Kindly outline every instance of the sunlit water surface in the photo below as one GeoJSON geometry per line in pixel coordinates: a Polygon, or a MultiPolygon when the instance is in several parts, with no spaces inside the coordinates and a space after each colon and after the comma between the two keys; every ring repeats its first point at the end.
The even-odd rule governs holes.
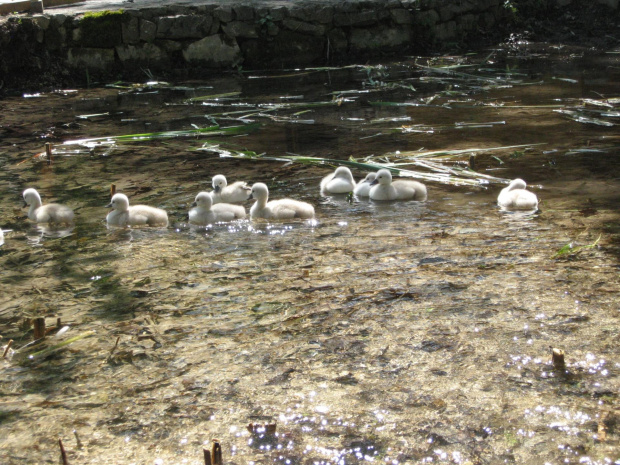
{"type": "Polygon", "coordinates": [[[201,464],[213,437],[219,439],[226,464],[497,463],[620,463],[618,260],[618,137],[620,78],[618,54],[590,56],[583,51],[542,48],[533,52],[486,51],[477,55],[342,69],[252,73],[207,81],[127,88],[107,87],[8,98],[0,102],[0,227],[8,231],[0,251],[0,333],[17,351],[2,362],[0,462],[7,464],[58,463],[58,438],[62,438],[71,464],[201,464]],[[345,160],[398,151],[480,149],[475,161],[478,172],[508,179],[522,176],[541,199],[539,212],[505,213],[495,206],[501,183],[481,188],[428,183],[428,202],[375,203],[355,198],[320,197],[318,183],[333,168],[227,157],[196,150],[206,142],[273,156],[288,153],[345,160]],[[280,223],[249,220],[200,228],[187,225],[188,206],[218,172],[233,180],[268,183],[274,198],[289,196],[314,204],[317,221],[280,223]],[[104,223],[111,184],[137,202],[167,209],[172,225],[163,229],[108,229],[104,223]],[[77,222],[71,230],[51,231],[29,225],[20,195],[26,187],[37,187],[46,201],[64,202],[76,210],[77,222]],[[173,138],[86,147],[62,142],[84,138],[246,124],[258,122],[261,128],[228,136],[173,138]],[[93,332],[48,356],[28,360],[26,344],[32,340],[31,319],[42,315],[52,327],[58,318],[71,328],[48,345],[93,332]],[[553,369],[550,346],[566,351],[566,371],[553,369]],[[276,434],[250,433],[249,424],[277,423],[276,434]],[[57,149],[51,166],[39,155],[47,141],[57,149]],[[485,152],[481,149],[523,144],[541,145],[485,152]],[[459,64],[452,74],[435,68],[459,64]],[[298,102],[297,107],[269,107],[284,102],[298,102]]]}

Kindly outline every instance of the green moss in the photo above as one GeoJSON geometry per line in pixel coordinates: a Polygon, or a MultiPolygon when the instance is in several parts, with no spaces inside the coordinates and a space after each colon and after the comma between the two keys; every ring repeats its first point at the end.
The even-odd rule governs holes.
{"type": "Polygon", "coordinates": [[[85,13],[80,22],[80,27],[82,35],[81,45],[88,47],[105,48],[110,48],[122,43],[122,23],[124,19],[124,10],[119,10],[113,11],[107,10],[97,12],[93,12],[85,13]]]}

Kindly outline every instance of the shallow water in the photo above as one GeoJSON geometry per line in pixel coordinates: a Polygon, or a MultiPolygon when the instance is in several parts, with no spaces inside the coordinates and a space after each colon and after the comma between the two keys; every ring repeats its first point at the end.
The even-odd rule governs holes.
{"type": "Polygon", "coordinates": [[[598,110],[582,100],[620,97],[618,54],[589,55],[584,50],[541,49],[485,51],[476,55],[342,69],[249,73],[241,77],[127,89],[105,87],[8,99],[0,102],[0,226],[8,231],[0,251],[0,332],[18,351],[1,365],[1,463],[57,463],[61,437],[72,463],[115,464],[204,463],[201,449],[218,437],[226,463],[354,464],[361,463],[619,463],[618,242],[618,103],[598,110]],[[532,147],[477,153],[476,170],[503,178],[524,177],[542,201],[537,213],[502,213],[494,203],[502,184],[476,188],[428,182],[429,201],[385,204],[319,196],[318,183],[332,169],[272,161],[225,158],[197,150],[206,140],[273,156],[287,152],[327,158],[360,158],[397,151],[481,148],[528,144],[532,147]],[[291,196],[314,204],[316,222],[267,223],[246,221],[197,229],[185,223],[188,206],[216,173],[251,182],[268,182],[273,197],[291,196]],[[261,123],[259,130],[223,137],[162,139],[87,148],[61,144],[75,139],[222,125],[240,125],[239,117],[261,123]],[[105,218],[111,184],[137,202],[167,209],[172,225],[165,229],[106,229],[105,218]],[[75,209],[78,220],[70,231],[46,231],[28,224],[20,192],[35,186],[46,201],[64,202],[75,209]],[[50,356],[27,361],[25,345],[32,340],[31,318],[45,316],[49,327],[59,319],[71,329],[50,344],[94,331],[50,356]],[[331,102],[335,95],[339,103],[274,110],[268,105],[280,102],[331,102]],[[442,64],[473,65],[451,74],[416,67],[416,63],[435,66],[442,64]],[[549,346],[566,351],[566,371],[553,369],[549,346]],[[251,434],[245,425],[277,422],[276,434],[251,434]],[[48,140],[57,146],[52,165],[37,155],[48,140]],[[188,103],[188,97],[227,95],[188,103]]]}

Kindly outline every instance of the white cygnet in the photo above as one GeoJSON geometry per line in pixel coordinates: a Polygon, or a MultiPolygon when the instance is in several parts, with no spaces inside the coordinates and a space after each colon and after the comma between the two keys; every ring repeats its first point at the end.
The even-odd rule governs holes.
{"type": "Polygon", "coordinates": [[[353,191],[356,185],[352,174],[349,168],[344,166],[340,166],[332,173],[326,176],[321,180],[320,187],[320,191],[322,195],[337,194],[345,194],[353,191]]]}
{"type": "Polygon", "coordinates": [[[195,198],[195,202],[190,206],[194,207],[189,212],[189,219],[190,223],[202,226],[218,222],[229,222],[238,219],[244,219],[246,215],[245,207],[238,205],[234,205],[226,203],[220,203],[213,205],[213,200],[211,194],[207,192],[199,192],[195,198]]]}
{"type": "Polygon", "coordinates": [[[365,178],[357,183],[354,190],[354,194],[360,197],[369,197],[370,189],[372,188],[371,184],[376,178],[376,172],[372,172],[367,174],[365,178]]]}
{"type": "Polygon", "coordinates": [[[538,200],[535,194],[526,190],[526,183],[521,179],[515,179],[510,182],[509,186],[503,189],[500,193],[497,200],[499,206],[505,209],[512,210],[533,210],[538,208],[538,200]]]}
{"type": "Polygon", "coordinates": [[[123,194],[117,193],[112,197],[111,202],[107,207],[113,209],[106,217],[108,225],[117,226],[168,226],[168,216],[166,211],[158,208],[142,205],[129,206],[129,201],[127,196],[123,194]]]}
{"type": "Polygon", "coordinates": [[[212,180],[213,192],[211,193],[214,204],[219,203],[238,203],[247,201],[251,191],[250,185],[249,187],[246,182],[238,181],[228,186],[225,176],[221,175],[215,175],[212,180]]]}
{"type": "Polygon", "coordinates": [[[37,223],[64,224],[72,224],[74,217],[74,213],[71,208],[64,205],[52,203],[51,204],[43,205],[39,194],[34,188],[28,188],[23,193],[24,200],[29,207],[28,218],[37,223]]]}
{"type": "Polygon", "coordinates": [[[401,200],[410,200],[425,201],[427,198],[427,190],[425,185],[416,181],[399,179],[392,182],[392,176],[389,170],[382,169],[377,172],[375,181],[371,183],[372,187],[369,193],[370,199],[382,201],[401,200]]]}
{"type": "Polygon", "coordinates": [[[281,199],[268,202],[269,191],[267,186],[262,183],[255,183],[251,189],[251,198],[257,199],[250,209],[250,214],[251,218],[279,219],[291,219],[296,218],[309,219],[314,217],[314,207],[306,202],[297,201],[292,199],[281,199]]]}

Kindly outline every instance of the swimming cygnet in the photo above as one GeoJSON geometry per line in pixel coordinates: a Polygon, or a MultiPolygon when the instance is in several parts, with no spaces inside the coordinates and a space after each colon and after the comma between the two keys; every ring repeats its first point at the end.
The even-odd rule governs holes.
{"type": "Polygon", "coordinates": [[[503,189],[500,193],[497,200],[499,206],[511,210],[530,210],[537,209],[538,205],[538,200],[535,194],[526,190],[526,183],[521,179],[515,179],[510,182],[509,186],[503,189]]]}
{"type": "Polygon", "coordinates": [[[63,224],[69,224],[73,222],[74,216],[72,209],[67,206],[53,203],[45,205],[43,205],[39,194],[34,188],[28,188],[23,193],[24,200],[29,207],[28,218],[38,223],[63,224]]]}
{"type": "Polygon", "coordinates": [[[111,203],[106,206],[113,209],[106,217],[108,225],[119,226],[168,226],[168,214],[163,210],[158,208],[142,205],[129,206],[129,201],[127,196],[123,194],[117,193],[111,198],[111,203]]]}
{"type": "Polygon", "coordinates": [[[369,197],[369,193],[371,188],[372,188],[371,184],[376,178],[376,172],[372,172],[367,174],[365,178],[357,183],[354,190],[354,194],[360,197],[369,197]]]}
{"type": "Polygon", "coordinates": [[[199,192],[195,198],[195,202],[190,205],[193,207],[189,212],[189,219],[190,223],[202,226],[218,222],[228,222],[237,219],[242,219],[246,217],[246,212],[244,207],[239,205],[234,205],[226,203],[220,203],[213,205],[213,200],[211,194],[207,192],[199,192]]]}
{"type": "Polygon", "coordinates": [[[214,204],[219,203],[238,203],[247,201],[251,191],[250,185],[249,187],[246,182],[238,181],[228,186],[225,176],[221,175],[215,175],[212,180],[213,192],[211,193],[214,204]]]}
{"type": "Polygon", "coordinates": [[[279,219],[291,219],[296,218],[309,219],[314,217],[314,207],[306,202],[297,201],[292,199],[281,199],[268,202],[269,191],[267,186],[262,183],[255,183],[251,189],[251,198],[257,199],[250,209],[250,214],[251,218],[279,219]]]}
{"type": "Polygon", "coordinates": [[[337,194],[345,194],[353,191],[356,185],[352,173],[348,167],[340,166],[332,173],[326,176],[321,180],[320,187],[320,191],[322,195],[337,194]]]}
{"type": "Polygon", "coordinates": [[[382,169],[377,172],[375,181],[371,182],[372,187],[369,193],[370,200],[412,200],[425,201],[427,198],[427,190],[425,185],[419,182],[410,180],[398,180],[392,181],[392,176],[389,170],[382,169]]]}

